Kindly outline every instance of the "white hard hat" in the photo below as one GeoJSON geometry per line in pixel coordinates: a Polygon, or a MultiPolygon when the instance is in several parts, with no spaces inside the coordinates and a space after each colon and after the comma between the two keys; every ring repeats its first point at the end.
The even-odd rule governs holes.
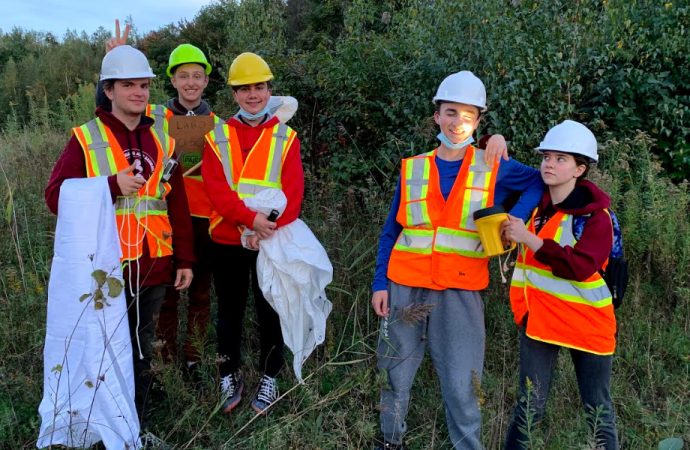
{"type": "Polygon", "coordinates": [[[487,110],[486,105],[486,92],[485,87],[481,80],[469,71],[461,71],[450,75],[442,81],[432,101],[435,103],[442,101],[472,105],[477,107],[483,112],[487,110]]]}
{"type": "Polygon", "coordinates": [[[122,45],[115,48],[107,53],[102,61],[100,76],[100,80],[121,79],[154,78],[155,76],[151,68],[145,55],[140,51],[128,45],[122,45]]]}
{"type": "Polygon", "coordinates": [[[593,133],[584,125],[578,122],[570,120],[566,120],[550,129],[540,144],[535,150],[544,152],[549,150],[584,156],[595,162],[598,162],[597,142],[593,133]]]}

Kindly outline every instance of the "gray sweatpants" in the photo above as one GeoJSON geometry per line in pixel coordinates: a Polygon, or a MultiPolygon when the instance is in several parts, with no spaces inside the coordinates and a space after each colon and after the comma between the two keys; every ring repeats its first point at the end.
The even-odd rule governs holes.
{"type": "Polygon", "coordinates": [[[478,401],[475,391],[480,384],[484,359],[485,338],[484,305],[478,292],[453,289],[439,291],[405,286],[391,282],[389,286],[390,315],[382,324],[377,354],[379,369],[387,371],[389,386],[381,390],[381,430],[387,442],[400,444],[407,427],[405,423],[413,380],[428,347],[436,371],[439,378],[451,442],[456,449],[481,449],[480,435],[481,419],[478,401]],[[428,316],[424,317],[424,312],[430,310],[428,316]]]}

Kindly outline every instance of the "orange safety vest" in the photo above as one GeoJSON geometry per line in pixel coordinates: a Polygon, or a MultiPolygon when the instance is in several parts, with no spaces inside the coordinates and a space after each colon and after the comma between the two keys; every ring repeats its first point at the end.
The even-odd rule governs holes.
{"type": "MultiPolygon", "coordinates": [[[[122,250],[122,261],[135,260],[142,256],[144,239],[146,240],[151,258],[169,256],[173,254],[172,239],[172,231],[167,211],[167,203],[165,199],[171,189],[170,184],[162,180],[164,167],[173,154],[175,141],[151,127],[151,133],[157,148],[157,158],[152,174],[135,196],[118,196],[116,200],[116,222],[122,250]]],[[[114,175],[130,166],[119,143],[113,133],[100,119],[97,118],[72,130],[80,144],[85,156],[87,177],[107,176],[114,175]]]]}
{"type": "MultiPolygon", "coordinates": [[[[190,214],[191,216],[207,219],[211,217],[212,209],[212,205],[204,187],[202,178],[199,173],[198,175],[187,175],[183,177],[190,214]]],[[[164,106],[149,104],[146,110],[146,115],[154,119],[154,127],[159,130],[167,134],[169,127],[169,119],[175,115],[172,111],[164,106]]],[[[222,122],[212,111],[210,115],[213,119],[216,125],[222,122]]],[[[201,159],[199,155],[199,162],[201,159]]]]}
{"type": "Polygon", "coordinates": [[[448,288],[479,290],[486,288],[489,280],[488,259],[485,255],[474,223],[473,211],[493,205],[498,162],[491,167],[484,162],[484,151],[468,146],[459,172],[448,199],[444,200],[441,192],[438,171],[435,161],[436,150],[402,160],[400,203],[396,219],[403,227],[392,251],[388,267],[388,278],[398,284],[440,290],[448,288]]]}
{"type": "MultiPolygon", "coordinates": [[[[582,282],[561,278],[554,275],[550,267],[538,261],[531,250],[525,246],[518,258],[510,286],[510,298],[515,322],[520,326],[528,313],[526,335],[533,339],[596,354],[605,355],[613,354],[616,342],[615,336],[616,324],[611,294],[603,278],[598,271],[582,282]]],[[[559,211],[550,218],[537,235],[543,239],[552,239],[562,246],[574,246],[577,241],[572,231],[573,216],[559,211]]],[[[536,212],[536,208],[528,225],[530,232],[535,233],[534,219],[536,212]]]]}
{"type": "Polygon", "coordinates": [[[146,108],[145,115],[155,120],[154,121],[153,127],[159,134],[163,133],[167,135],[169,130],[169,119],[174,115],[173,111],[162,105],[148,104],[146,108]]]}
{"type": "MultiPolygon", "coordinates": [[[[222,165],[226,180],[231,189],[237,193],[240,199],[251,197],[264,189],[271,188],[282,189],[282,182],[281,177],[283,164],[296,137],[297,133],[288,126],[279,122],[269,129],[265,127],[244,161],[236,127],[221,123],[205,136],[207,142],[222,165]]],[[[227,223],[223,224],[224,218],[214,210],[211,215],[209,233],[213,239],[222,242],[228,238],[227,223]]]]}

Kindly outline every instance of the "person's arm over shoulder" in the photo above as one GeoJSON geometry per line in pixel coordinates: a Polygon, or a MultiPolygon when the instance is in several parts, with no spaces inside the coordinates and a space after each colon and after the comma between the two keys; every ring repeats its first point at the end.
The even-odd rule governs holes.
{"type": "Polygon", "coordinates": [[[252,228],[256,213],[247,208],[236,192],[231,189],[226,180],[222,165],[208,143],[205,143],[202,159],[201,172],[205,189],[214,208],[224,219],[235,225],[242,225],[252,228]]]}
{"type": "MultiPolygon", "coordinates": [[[[52,170],[51,175],[44,193],[46,204],[50,211],[54,214],[58,213],[59,196],[62,183],[67,179],[74,178],[83,178],[87,176],[84,153],[79,142],[74,135],[72,135],[52,170]]],[[[108,182],[110,189],[112,201],[115,202],[116,197],[121,194],[116,175],[108,176],[108,182]]]]}
{"type": "Polygon", "coordinates": [[[396,219],[400,203],[400,181],[399,179],[396,188],[391,204],[390,210],[379,237],[379,242],[374,279],[372,283],[372,291],[374,292],[387,289],[388,283],[387,272],[391,253],[396,242],[403,228],[396,219]]]}
{"type": "Polygon", "coordinates": [[[550,266],[555,276],[566,279],[578,281],[584,281],[601,268],[610,254],[613,243],[613,234],[611,220],[606,211],[598,210],[588,218],[580,239],[574,247],[568,246],[563,247],[551,239],[544,239],[543,245],[535,254],[535,258],[542,263],[550,266]]]}
{"type": "Polygon", "coordinates": [[[172,230],[172,237],[174,253],[173,254],[176,269],[182,269],[191,268],[195,261],[193,229],[185,192],[181,166],[178,166],[173,172],[170,180],[171,190],[166,199],[168,207],[168,214],[172,230]]]}
{"type": "Polygon", "coordinates": [[[497,176],[496,187],[496,203],[502,203],[509,193],[521,193],[519,198],[514,206],[510,209],[510,214],[521,219],[526,222],[537,205],[542,196],[544,188],[544,184],[539,171],[529,166],[523,164],[511,158],[507,161],[501,160],[497,176]]]}
{"type": "Polygon", "coordinates": [[[290,147],[287,155],[283,164],[281,178],[282,189],[287,198],[287,206],[283,213],[277,221],[277,227],[286,225],[297,219],[300,215],[304,192],[304,175],[301,157],[301,145],[299,140],[296,136],[290,147]]]}

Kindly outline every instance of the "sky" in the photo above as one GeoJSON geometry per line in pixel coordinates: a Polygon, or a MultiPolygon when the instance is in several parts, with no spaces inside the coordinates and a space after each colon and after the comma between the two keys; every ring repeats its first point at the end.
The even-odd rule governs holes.
{"type": "Polygon", "coordinates": [[[57,38],[62,38],[68,29],[80,33],[85,30],[89,35],[101,26],[114,32],[114,20],[119,19],[124,28],[124,20],[131,15],[137,31],[141,35],[171,23],[176,23],[183,19],[192,20],[203,6],[218,2],[214,0],[51,0],[0,0],[0,28],[3,33],[10,33],[15,25],[25,30],[52,32],[57,38]]]}

